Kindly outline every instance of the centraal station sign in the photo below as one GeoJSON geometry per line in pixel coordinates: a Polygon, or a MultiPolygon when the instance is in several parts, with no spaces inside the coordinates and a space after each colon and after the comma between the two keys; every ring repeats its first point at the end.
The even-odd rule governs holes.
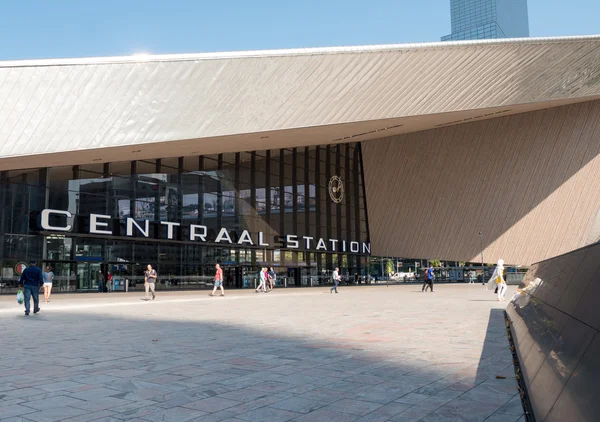
{"type": "MultiPolygon", "coordinates": [[[[344,252],[370,254],[371,247],[369,242],[362,242],[333,239],[316,238],[309,236],[300,236],[293,234],[282,235],[276,245],[270,245],[263,232],[258,232],[255,237],[247,230],[243,230],[241,234],[232,236],[232,232],[226,228],[221,228],[212,235],[207,226],[196,224],[182,224],[178,222],[162,221],[157,223],[163,230],[164,238],[168,240],[181,240],[222,244],[236,244],[240,246],[273,247],[291,249],[298,249],[335,252],[344,252]],[[178,228],[182,228],[180,238],[176,239],[176,232],[178,228]]],[[[129,217],[119,220],[113,219],[110,215],[100,214],[89,214],[89,223],[85,225],[85,232],[93,235],[116,236],[125,236],[135,238],[151,238],[151,221],[146,219],[139,220],[129,217]],[[121,224],[124,220],[124,233],[121,233],[121,224]]],[[[53,232],[73,232],[73,214],[67,210],[45,209],[41,213],[40,225],[43,230],[53,232]]]]}

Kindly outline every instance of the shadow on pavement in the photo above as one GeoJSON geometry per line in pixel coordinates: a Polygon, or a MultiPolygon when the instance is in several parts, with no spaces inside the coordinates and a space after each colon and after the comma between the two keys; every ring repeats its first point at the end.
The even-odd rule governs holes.
{"type": "MultiPolygon", "coordinates": [[[[309,329],[293,321],[287,322],[288,314],[273,315],[266,300],[264,311],[255,315],[241,316],[239,324],[226,323],[227,313],[237,306],[235,300],[221,308],[208,301],[204,303],[161,304],[157,302],[135,307],[97,308],[77,312],[44,310],[35,317],[3,316],[0,325],[3,332],[0,350],[0,419],[18,417],[31,421],[71,420],[264,421],[518,421],[522,415],[506,333],[503,310],[494,309],[490,311],[483,347],[463,338],[464,327],[459,321],[440,339],[414,339],[440,316],[417,323],[414,329],[370,319],[336,332],[334,319],[320,321],[309,329]]],[[[310,313],[301,317],[310,320],[310,313]]]]}

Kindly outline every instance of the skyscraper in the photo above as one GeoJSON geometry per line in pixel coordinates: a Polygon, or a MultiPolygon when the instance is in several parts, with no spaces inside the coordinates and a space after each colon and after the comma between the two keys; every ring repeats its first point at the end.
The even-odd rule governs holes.
{"type": "Polygon", "coordinates": [[[452,34],[442,37],[442,41],[505,38],[529,37],[529,30],[527,4],[527,0],[451,0],[451,24],[452,34]]]}

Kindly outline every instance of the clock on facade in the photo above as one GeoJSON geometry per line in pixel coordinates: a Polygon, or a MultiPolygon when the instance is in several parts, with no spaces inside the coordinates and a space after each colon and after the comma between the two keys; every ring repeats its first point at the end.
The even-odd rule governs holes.
{"type": "Polygon", "coordinates": [[[329,182],[329,194],[331,199],[334,203],[338,203],[342,202],[344,195],[344,189],[343,182],[339,176],[332,176],[329,182]]]}

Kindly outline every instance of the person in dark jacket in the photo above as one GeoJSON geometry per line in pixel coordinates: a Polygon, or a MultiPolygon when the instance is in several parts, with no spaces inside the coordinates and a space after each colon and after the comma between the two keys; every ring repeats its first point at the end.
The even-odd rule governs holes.
{"type": "Polygon", "coordinates": [[[19,280],[19,285],[23,285],[25,312],[26,316],[30,314],[30,303],[31,297],[33,297],[34,305],[34,315],[40,311],[39,304],[39,292],[40,288],[43,284],[43,274],[40,268],[36,267],[36,261],[31,261],[29,267],[27,267],[23,272],[19,280]]]}

